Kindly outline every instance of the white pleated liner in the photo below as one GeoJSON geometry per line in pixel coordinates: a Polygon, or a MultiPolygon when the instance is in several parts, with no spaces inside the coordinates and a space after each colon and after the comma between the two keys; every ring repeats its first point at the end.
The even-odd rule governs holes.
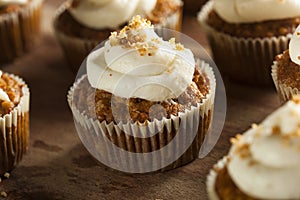
{"type": "Polygon", "coordinates": [[[211,169],[207,177],[206,182],[206,189],[208,194],[209,200],[219,200],[218,194],[216,193],[215,186],[216,180],[218,175],[218,171],[223,169],[226,165],[228,161],[228,158],[225,156],[214,165],[213,169],[211,169]]]}
{"type": "Polygon", "coordinates": [[[2,175],[6,172],[11,171],[21,160],[28,147],[29,137],[29,108],[30,94],[29,89],[23,80],[17,76],[9,74],[9,75],[23,85],[22,91],[23,95],[20,100],[20,103],[9,113],[0,118],[0,175],[2,175]]]}
{"type": "Polygon", "coordinates": [[[9,61],[25,53],[35,42],[38,35],[40,31],[40,16],[43,0],[32,0],[26,5],[22,8],[15,12],[11,12],[0,15],[0,41],[1,51],[2,57],[7,57],[4,61],[9,61]]]}
{"type": "Polygon", "coordinates": [[[272,66],[272,70],[271,74],[279,97],[281,102],[283,103],[288,101],[291,100],[294,95],[296,95],[300,94],[298,89],[297,88],[293,88],[286,85],[278,82],[278,74],[277,76],[278,62],[276,61],[275,60],[272,66]]]}
{"type": "Polygon", "coordinates": [[[290,40],[292,36],[292,34],[276,37],[254,38],[249,38],[235,37],[218,31],[206,23],[208,15],[213,8],[213,0],[211,0],[204,5],[198,16],[198,20],[205,32],[213,53],[214,60],[221,71],[228,75],[231,79],[249,83],[256,85],[270,85],[272,82],[270,74],[270,67],[276,55],[277,55],[287,49],[290,40]]]}
{"type": "MultiPolygon", "coordinates": [[[[64,2],[59,8],[54,19],[54,29],[56,37],[60,44],[65,54],[67,60],[72,70],[77,73],[82,63],[87,55],[98,45],[105,40],[109,38],[107,37],[103,38],[95,39],[80,38],[75,36],[67,35],[63,32],[57,28],[58,20],[59,16],[70,6],[70,2],[64,2]]],[[[162,24],[157,24],[156,27],[162,27],[176,30],[180,31],[181,27],[182,17],[182,8],[178,12],[172,15],[162,24]]]]}
{"type": "Polygon", "coordinates": [[[68,102],[73,114],[75,124],[81,140],[85,146],[88,146],[92,149],[88,149],[96,159],[110,161],[105,165],[113,165],[124,166],[124,171],[144,172],[144,166],[145,162],[149,162],[149,166],[164,171],[166,168],[164,159],[169,159],[176,154],[177,160],[167,167],[169,170],[183,165],[197,158],[199,153],[200,148],[206,134],[211,125],[216,84],[214,73],[209,65],[202,61],[200,64],[200,70],[208,76],[210,81],[210,91],[203,103],[197,105],[197,107],[192,107],[191,110],[187,110],[183,113],[179,113],[179,116],[172,116],[170,119],[156,120],[152,122],[146,122],[146,126],[138,123],[116,124],[112,123],[108,124],[105,122],[100,123],[98,120],[90,118],[80,113],[73,103],[73,93],[85,76],[78,80],[69,91],[68,96],[68,102]],[[132,162],[126,158],[122,157],[119,152],[114,151],[110,148],[108,140],[113,142],[126,151],[141,153],[146,153],[155,151],[167,146],[166,152],[156,155],[150,159],[140,160],[135,159],[144,159],[145,157],[132,156],[132,162]],[[147,139],[139,139],[143,136],[148,133],[154,133],[159,132],[155,136],[147,139]],[[199,130],[194,138],[189,138],[187,134],[199,130]],[[188,150],[181,156],[179,149],[184,147],[188,150]],[[131,135],[125,134],[122,130],[128,130],[131,135]],[[138,163],[143,166],[130,165],[131,163],[138,163]],[[174,142],[174,146],[167,145],[170,141],[174,142]],[[179,134],[179,129],[185,131],[181,131],[183,135],[179,134]]]}

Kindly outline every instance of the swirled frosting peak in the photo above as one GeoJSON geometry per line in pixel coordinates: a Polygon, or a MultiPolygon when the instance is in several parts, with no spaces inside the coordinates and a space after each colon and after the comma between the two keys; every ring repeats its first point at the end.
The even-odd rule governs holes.
{"type": "Polygon", "coordinates": [[[26,4],[28,0],[0,0],[0,6],[4,6],[14,4],[26,4]]]}
{"type": "Polygon", "coordinates": [[[289,54],[292,61],[297,64],[300,65],[300,24],[295,31],[293,35],[289,44],[289,54]]]}
{"type": "Polygon", "coordinates": [[[230,160],[228,164],[228,171],[232,179],[239,188],[245,193],[252,197],[262,199],[282,200],[287,199],[300,199],[300,192],[299,188],[300,180],[300,100],[295,98],[294,100],[289,102],[269,116],[259,125],[255,125],[242,136],[239,136],[233,140],[233,145],[229,154],[230,160]]]}
{"type": "Polygon", "coordinates": [[[89,81],[92,87],[107,91],[117,96],[128,98],[140,98],[153,101],[161,101],[172,98],[178,97],[192,82],[195,64],[193,53],[182,45],[175,42],[175,38],[169,41],[165,41],[156,34],[153,27],[150,22],[137,16],[132,19],[129,25],[124,27],[119,33],[113,32],[103,47],[91,53],[87,59],[87,72],[89,81]]]}
{"type": "Polygon", "coordinates": [[[300,16],[300,0],[214,0],[215,5],[214,6],[216,12],[226,21],[230,23],[250,23],[262,21],[273,20],[277,20],[290,18],[300,16]]]}
{"type": "Polygon", "coordinates": [[[157,0],[79,0],[75,4],[71,6],[69,10],[72,15],[77,21],[86,26],[91,28],[100,29],[110,28],[115,29],[128,21],[134,16],[138,14],[143,15],[147,15],[154,9],[157,0]]]}

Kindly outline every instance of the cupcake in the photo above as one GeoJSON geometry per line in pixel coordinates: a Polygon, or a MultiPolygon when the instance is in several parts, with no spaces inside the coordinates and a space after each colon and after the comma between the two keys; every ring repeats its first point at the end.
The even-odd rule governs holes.
{"type": "Polygon", "coordinates": [[[0,0],[0,47],[1,51],[0,56],[0,63],[4,63],[13,61],[17,57],[22,55],[29,50],[35,42],[40,31],[40,22],[41,12],[42,0],[0,0]]]}
{"type": "Polygon", "coordinates": [[[94,157],[105,165],[124,172],[141,173],[172,169],[188,163],[197,158],[202,143],[211,125],[216,82],[212,68],[203,61],[196,62],[193,53],[173,38],[169,41],[165,41],[155,33],[153,25],[148,21],[137,16],[118,33],[114,31],[107,41],[101,46],[89,54],[86,60],[86,73],[75,82],[68,95],[68,101],[73,114],[77,131],[83,143],[94,157]]]}
{"type": "Polygon", "coordinates": [[[198,16],[199,21],[205,31],[213,53],[214,60],[221,72],[232,80],[253,85],[271,85],[270,67],[275,56],[288,48],[288,43],[292,35],[300,21],[300,7],[298,1],[279,1],[275,0],[265,1],[235,1],[211,0],[203,7],[198,16]]]}
{"type": "Polygon", "coordinates": [[[16,76],[9,74],[0,72],[0,127],[1,131],[0,144],[0,176],[7,172],[10,172],[21,160],[28,147],[29,133],[29,90],[27,86],[22,79],[16,76]]]}
{"type": "Polygon", "coordinates": [[[300,26],[298,26],[289,44],[289,48],[281,54],[277,55],[272,67],[272,75],[274,83],[281,101],[285,102],[291,99],[293,95],[299,94],[300,86],[300,45],[300,26]]]}
{"type": "Polygon", "coordinates": [[[237,136],[231,140],[232,146],[228,155],[218,162],[210,172],[207,179],[207,189],[210,200],[220,200],[245,199],[249,200],[268,199],[276,200],[293,199],[300,199],[299,180],[300,182],[300,130],[299,126],[300,122],[300,98],[296,97],[288,102],[269,116],[259,125],[254,125],[242,135],[237,136]]]}
{"type": "Polygon", "coordinates": [[[182,11],[182,4],[181,0],[140,0],[126,1],[126,2],[117,0],[109,1],[81,0],[74,0],[63,3],[59,9],[54,21],[54,28],[58,39],[65,53],[68,62],[73,72],[77,73],[78,70],[84,59],[95,46],[110,36],[110,33],[116,30],[120,30],[134,15],[138,14],[148,18],[153,23],[158,27],[170,28],[178,31],[181,29],[182,11]]]}

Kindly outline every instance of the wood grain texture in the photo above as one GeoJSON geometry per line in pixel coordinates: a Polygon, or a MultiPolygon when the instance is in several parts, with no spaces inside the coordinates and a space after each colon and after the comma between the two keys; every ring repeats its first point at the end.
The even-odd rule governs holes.
{"type": "MultiPolygon", "coordinates": [[[[259,122],[280,104],[274,88],[253,88],[236,84],[227,83],[228,111],[225,126],[219,141],[211,153],[203,159],[199,159],[184,167],[163,173],[155,173],[143,175],[129,175],[111,170],[95,161],[85,149],[78,138],[74,125],[71,112],[67,105],[66,96],[68,89],[74,81],[73,75],[68,68],[62,52],[53,36],[52,24],[53,12],[63,0],[47,0],[44,7],[43,32],[39,45],[30,53],[19,59],[15,63],[3,66],[3,70],[17,74],[23,77],[30,87],[31,93],[31,131],[30,148],[20,165],[11,173],[11,178],[0,183],[0,191],[6,191],[8,195],[7,199],[38,200],[56,199],[61,200],[88,199],[92,200],[105,199],[196,199],[206,200],[205,182],[206,176],[211,168],[220,158],[226,154],[229,148],[229,138],[246,130],[253,123],[259,122]]],[[[185,16],[183,32],[207,47],[207,42],[194,16],[185,16]]]]}

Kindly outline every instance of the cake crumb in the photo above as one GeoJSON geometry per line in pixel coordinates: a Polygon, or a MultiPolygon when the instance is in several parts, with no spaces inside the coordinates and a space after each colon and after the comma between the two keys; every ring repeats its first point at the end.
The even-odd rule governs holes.
{"type": "Polygon", "coordinates": [[[4,177],[8,179],[10,176],[10,174],[6,172],[4,175],[4,177]]]}
{"type": "Polygon", "coordinates": [[[258,125],[254,123],[250,126],[253,128],[257,128],[258,126],[258,125]]]}
{"type": "Polygon", "coordinates": [[[2,191],[1,194],[2,197],[6,198],[8,196],[6,192],[4,191],[2,191]]]}
{"type": "Polygon", "coordinates": [[[182,44],[178,43],[176,45],[176,50],[180,50],[178,51],[184,50],[184,46],[182,44]]]}
{"type": "Polygon", "coordinates": [[[300,96],[298,95],[294,95],[292,98],[293,102],[297,104],[300,104],[300,96]]]}
{"type": "Polygon", "coordinates": [[[279,126],[275,126],[273,127],[272,128],[272,135],[279,135],[281,132],[281,128],[279,126]]]}
{"type": "Polygon", "coordinates": [[[176,38],[171,38],[169,41],[169,42],[171,45],[175,45],[176,44],[175,39],[176,38]]]}

